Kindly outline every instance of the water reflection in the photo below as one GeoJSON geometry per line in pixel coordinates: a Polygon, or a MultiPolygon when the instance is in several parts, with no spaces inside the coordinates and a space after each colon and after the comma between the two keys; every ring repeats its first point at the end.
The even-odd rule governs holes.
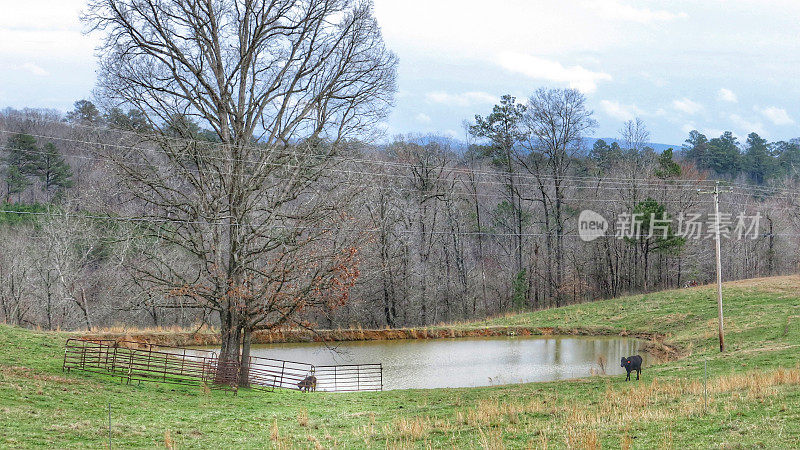
{"type": "Polygon", "coordinates": [[[587,376],[600,369],[598,361],[601,356],[605,358],[605,370],[607,374],[621,374],[625,372],[618,364],[622,357],[641,353],[646,368],[648,357],[639,351],[639,340],[619,337],[517,337],[512,338],[449,339],[348,342],[337,343],[334,352],[319,344],[277,344],[254,346],[252,350],[254,356],[305,362],[317,365],[372,363],[379,362],[383,364],[385,389],[469,387],[525,382],[562,380],[587,376]]]}

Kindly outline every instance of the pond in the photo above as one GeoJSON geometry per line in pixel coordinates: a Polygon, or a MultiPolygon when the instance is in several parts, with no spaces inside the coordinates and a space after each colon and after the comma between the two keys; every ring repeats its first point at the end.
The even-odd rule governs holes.
{"type": "Polygon", "coordinates": [[[602,372],[599,363],[600,358],[605,357],[605,374],[625,374],[618,361],[623,357],[641,353],[647,368],[648,355],[640,351],[641,341],[632,338],[610,337],[541,336],[537,337],[509,337],[341,342],[330,344],[334,351],[319,343],[298,343],[255,345],[251,351],[253,356],[304,362],[316,365],[382,363],[384,389],[441,388],[468,387],[559,380],[589,376],[594,372],[602,372]]]}

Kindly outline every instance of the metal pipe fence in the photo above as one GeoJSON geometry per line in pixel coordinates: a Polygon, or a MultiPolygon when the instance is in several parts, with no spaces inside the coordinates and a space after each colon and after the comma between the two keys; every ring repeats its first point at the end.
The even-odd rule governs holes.
{"type": "Polygon", "coordinates": [[[67,339],[62,369],[68,372],[73,369],[107,374],[120,378],[128,383],[132,381],[155,381],[176,384],[200,384],[213,382],[216,373],[217,357],[214,351],[182,349],[175,347],[166,347],[162,351],[156,346],[127,341],[67,339]]]}
{"type": "Polygon", "coordinates": [[[363,391],[383,391],[382,364],[360,364],[358,365],[338,365],[316,366],[317,388],[324,391],[346,392],[363,391]]]}
{"type": "MultiPolygon", "coordinates": [[[[241,367],[237,363],[221,363],[215,351],[155,345],[136,342],[99,339],[82,339],[70,338],[66,343],[62,370],[68,372],[73,369],[110,375],[128,383],[146,381],[178,384],[205,385],[212,387],[236,387],[241,367]]],[[[251,388],[271,391],[277,388],[286,389],[299,389],[308,376],[315,376],[317,390],[331,392],[383,391],[382,364],[336,365],[317,366],[306,363],[251,356],[249,360],[247,379],[251,388]]]]}

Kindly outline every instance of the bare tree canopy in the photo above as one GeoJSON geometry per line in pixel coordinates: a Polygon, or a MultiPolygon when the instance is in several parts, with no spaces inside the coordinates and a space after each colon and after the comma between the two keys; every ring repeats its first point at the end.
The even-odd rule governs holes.
{"type": "Polygon", "coordinates": [[[157,145],[136,145],[126,154],[111,152],[151,234],[192,257],[185,265],[178,264],[158,244],[144,249],[141,277],[173,297],[188,299],[196,306],[220,313],[222,334],[221,367],[241,367],[239,381],[246,384],[251,331],[299,322],[299,314],[309,307],[332,307],[342,302],[357,275],[354,236],[337,231],[349,219],[329,169],[350,139],[363,136],[385,115],[395,92],[396,57],[386,49],[370,2],[346,0],[202,1],[172,0],[98,0],[91,3],[85,19],[104,35],[99,86],[101,95],[118,105],[142,111],[156,132],[151,138],[157,145]],[[194,123],[213,129],[212,143],[197,142],[194,123]]]}
{"type": "Polygon", "coordinates": [[[596,127],[596,121],[592,118],[593,112],[587,107],[585,96],[576,89],[549,89],[539,88],[529,99],[523,120],[529,140],[525,145],[531,152],[529,157],[522,160],[522,164],[529,173],[535,177],[538,193],[536,200],[540,205],[544,219],[542,223],[546,236],[545,242],[546,254],[550,267],[545,275],[548,282],[548,296],[556,300],[556,305],[561,305],[564,289],[563,270],[565,254],[564,241],[565,223],[568,218],[567,206],[565,200],[567,176],[574,157],[582,150],[584,137],[596,127]]]}
{"type": "Polygon", "coordinates": [[[320,136],[334,141],[364,131],[383,117],[394,93],[396,58],[385,46],[369,2],[352,0],[275,0],[271,1],[97,0],[91,2],[84,20],[107,34],[103,44],[99,86],[104,97],[134,107],[143,112],[159,127],[178,114],[196,117],[213,129],[223,143],[248,144],[255,133],[264,144],[286,143],[301,136],[320,136]]]}

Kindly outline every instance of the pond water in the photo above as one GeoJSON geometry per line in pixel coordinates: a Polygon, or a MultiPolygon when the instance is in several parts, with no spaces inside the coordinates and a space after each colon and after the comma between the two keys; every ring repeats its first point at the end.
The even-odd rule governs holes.
{"type": "Polygon", "coordinates": [[[649,355],[639,352],[641,341],[632,338],[616,337],[572,337],[549,336],[545,337],[510,337],[340,342],[331,344],[333,351],[320,343],[300,343],[257,345],[252,348],[252,355],[277,359],[305,362],[317,365],[383,363],[384,389],[471,387],[504,384],[559,380],[589,376],[594,371],[600,372],[599,358],[605,357],[605,374],[625,374],[619,362],[622,357],[641,354],[646,368],[649,355]]]}

